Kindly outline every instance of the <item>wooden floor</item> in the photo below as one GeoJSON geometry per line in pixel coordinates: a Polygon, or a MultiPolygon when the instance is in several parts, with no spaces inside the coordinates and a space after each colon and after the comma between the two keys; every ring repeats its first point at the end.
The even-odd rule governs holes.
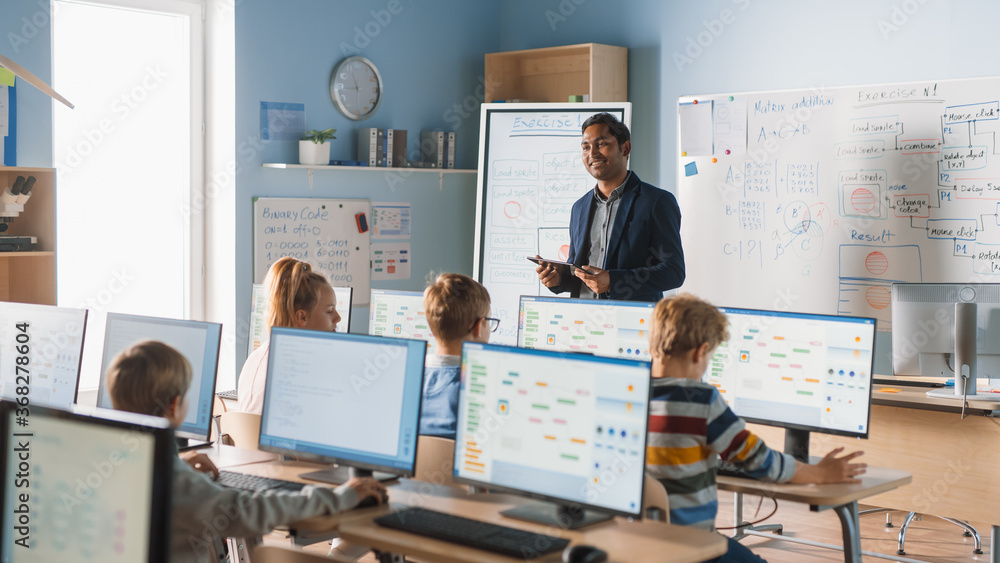
{"type": "MultiPolygon", "coordinates": [[[[920,521],[912,521],[905,540],[906,558],[935,563],[989,562],[990,553],[990,525],[972,523],[981,534],[983,555],[973,555],[973,539],[964,537],[960,528],[937,518],[926,516],[920,521]]],[[[806,505],[779,501],[778,512],[764,523],[782,523],[786,536],[842,546],[840,521],[832,510],[816,513],[809,511],[806,505]]],[[[843,552],[773,539],[751,536],[741,542],[770,563],[837,562],[843,561],[843,552]]],[[[895,511],[892,515],[894,528],[885,528],[885,513],[861,517],[862,550],[891,555],[896,555],[898,528],[907,514],[895,511]]],[[[720,491],[718,527],[732,526],[734,494],[720,491]]],[[[760,508],[760,515],[755,518],[758,501],[757,497],[745,497],[744,517],[749,521],[765,516],[773,510],[772,500],[764,500],[760,508]]],[[[330,547],[327,541],[304,548],[310,552],[326,555],[330,547]]],[[[288,540],[276,534],[265,537],[265,543],[288,545],[288,540]]],[[[375,558],[370,554],[360,559],[360,563],[375,563],[375,558]]],[[[886,561],[880,558],[865,556],[864,562],[886,561]]],[[[732,530],[720,530],[721,534],[732,535],[732,530]]]]}

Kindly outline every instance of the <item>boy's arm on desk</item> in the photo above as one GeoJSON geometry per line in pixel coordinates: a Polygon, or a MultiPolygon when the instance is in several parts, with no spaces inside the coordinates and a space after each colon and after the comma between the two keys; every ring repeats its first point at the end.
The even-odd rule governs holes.
{"type": "MultiPolygon", "coordinates": [[[[787,500],[817,506],[838,506],[903,486],[912,481],[912,476],[909,472],[895,469],[869,466],[866,473],[861,478],[861,483],[853,484],[831,484],[819,485],[788,483],[777,484],[758,481],[750,478],[718,475],[717,480],[719,489],[734,492],[764,496],[781,500],[787,500]]],[[[820,458],[812,457],[810,461],[816,463],[820,458]]]]}

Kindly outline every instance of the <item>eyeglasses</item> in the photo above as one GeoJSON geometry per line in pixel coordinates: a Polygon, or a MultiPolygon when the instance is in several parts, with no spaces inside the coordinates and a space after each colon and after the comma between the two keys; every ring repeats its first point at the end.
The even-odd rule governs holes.
{"type": "Polygon", "coordinates": [[[477,324],[482,320],[488,321],[489,332],[496,332],[498,328],[500,323],[500,319],[496,318],[488,317],[482,317],[477,320],[469,330],[469,332],[472,332],[477,324]]]}

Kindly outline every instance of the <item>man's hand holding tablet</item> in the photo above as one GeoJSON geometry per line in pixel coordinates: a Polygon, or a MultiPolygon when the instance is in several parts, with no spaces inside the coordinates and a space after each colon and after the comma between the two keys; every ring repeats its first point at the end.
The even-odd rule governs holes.
{"type": "Polygon", "coordinates": [[[575,269],[580,271],[589,275],[594,275],[594,273],[580,266],[563,261],[544,259],[537,255],[534,257],[527,257],[527,259],[539,265],[535,272],[539,274],[540,281],[547,287],[551,287],[558,286],[562,279],[560,270],[567,268],[575,269]]]}

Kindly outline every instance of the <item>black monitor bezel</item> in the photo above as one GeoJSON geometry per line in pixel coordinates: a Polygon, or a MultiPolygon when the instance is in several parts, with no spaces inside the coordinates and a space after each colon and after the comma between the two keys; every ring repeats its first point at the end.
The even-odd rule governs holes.
{"type": "Polygon", "coordinates": [[[824,317],[830,319],[855,319],[871,321],[872,331],[872,350],[868,381],[868,399],[867,418],[864,432],[825,428],[745,416],[733,410],[734,414],[747,422],[773,427],[841,436],[868,439],[871,428],[871,416],[873,393],[874,366],[876,354],[877,319],[873,317],[846,315],[833,315],[807,312],[770,310],[741,307],[735,307],[719,306],[718,309],[725,314],[727,310],[755,313],[768,313],[776,315],[799,315],[813,317],[824,317]]]}
{"type": "MultiPolygon", "coordinates": [[[[168,563],[172,529],[172,501],[174,465],[177,455],[174,434],[167,421],[162,418],[100,408],[75,406],[70,411],[29,404],[30,416],[46,416],[83,423],[153,434],[153,476],[150,489],[149,539],[147,563],[168,563]]],[[[17,429],[7,423],[20,407],[17,403],[0,399],[0,456],[0,467],[6,468],[9,457],[14,455],[13,448],[14,437],[12,431],[17,429]]],[[[7,484],[0,486],[0,506],[5,506],[7,489],[7,484]]],[[[6,518],[0,518],[0,522],[6,522],[6,518]]]]}
{"type": "MultiPolygon", "coordinates": [[[[414,442],[412,460],[408,469],[354,460],[346,457],[325,455],[279,447],[263,443],[261,439],[264,435],[263,426],[268,403],[266,399],[271,380],[269,372],[265,382],[264,397],[261,415],[261,431],[258,436],[258,448],[264,451],[294,458],[300,460],[328,464],[336,464],[360,469],[383,472],[408,477],[415,475],[419,441],[419,426],[422,413],[425,371],[424,366],[426,358],[427,344],[424,340],[333,332],[328,333],[317,331],[284,327],[277,332],[300,332],[304,336],[327,337],[331,335],[348,340],[383,340],[408,350],[408,344],[398,344],[402,342],[423,343],[420,380],[420,399],[417,406],[417,438],[414,442]]],[[[269,350],[273,350],[273,340],[276,333],[272,330],[270,334],[269,350]]],[[[269,351],[268,366],[268,373],[274,356],[269,351]]]]}
{"type": "MultiPolygon", "coordinates": [[[[560,352],[494,344],[485,344],[464,342],[463,347],[463,371],[465,363],[465,349],[468,344],[495,351],[514,350],[565,359],[617,363],[645,363],[648,367],[648,379],[646,401],[647,415],[645,419],[646,430],[643,434],[642,450],[643,454],[643,468],[639,494],[640,503],[635,513],[577,501],[492,483],[458,475],[460,444],[456,435],[452,461],[453,465],[452,480],[457,483],[478,487],[485,487],[492,491],[505,492],[571,507],[597,511],[602,513],[633,518],[639,520],[643,518],[643,500],[645,496],[646,455],[649,435],[649,404],[652,399],[652,383],[651,362],[647,361],[567,352],[560,352]]],[[[465,379],[463,374],[463,382],[459,400],[459,410],[461,411],[461,398],[465,388],[464,383],[465,379]]]]}
{"type": "MultiPolygon", "coordinates": [[[[215,358],[211,389],[211,401],[212,409],[206,425],[204,431],[194,432],[186,430],[175,429],[175,435],[180,438],[186,438],[204,441],[210,439],[215,406],[215,396],[218,377],[218,368],[221,350],[222,332],[223,327],[221,323],[217,323],[205,321],[136,315],[110,312],[106,316],[105,333],[105,341],[102,345],[102,357],[101,361],[102,371],[99,375],[97,397],[97,401],[99,405],[102,391],[107,385],[107,374],[103,372],[105,360],[107,333],[112,318],[155,321],[163,320],[175,322],[194,323],[218,327],[219,337],[215,344],[215,358]]],[[[206,352],[212,349],[206,347],[206,352]]],[[[196,366],[191,366],[193,371],[196,366]]],[[[97,407],[105,409],[107,407],[97,407]]]]}

